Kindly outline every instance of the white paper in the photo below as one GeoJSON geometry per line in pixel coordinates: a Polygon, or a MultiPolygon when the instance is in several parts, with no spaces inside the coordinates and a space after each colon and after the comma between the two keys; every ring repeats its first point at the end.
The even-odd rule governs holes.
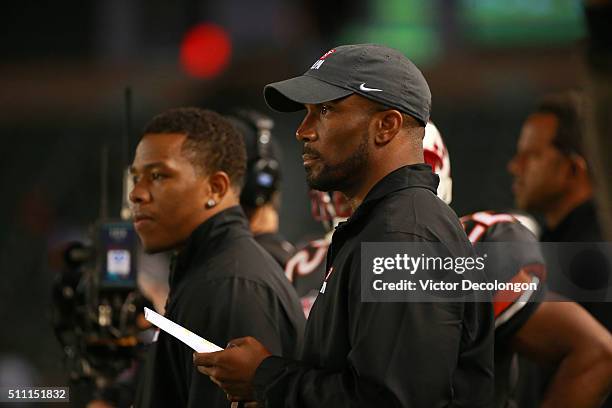
{"type": "Polygon", "coordinates": [[[213,352],[222,350],[223,349],[179,325],[150,309],[144,306],[145,319],[162,330],[184,343],[197,352],[213,352]]]}

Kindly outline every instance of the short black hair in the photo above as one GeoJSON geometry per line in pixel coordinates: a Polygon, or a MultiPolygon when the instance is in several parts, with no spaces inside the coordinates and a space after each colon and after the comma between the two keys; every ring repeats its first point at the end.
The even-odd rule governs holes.
{"type": "Polygon", "coordinates": [[[584,95],[578,91],[569,91],[547,95],[541,100],[535,112],[536,113],[552,114],[556,116],[558,121],[557,129],[553,143],[559,150],[566,154],[577,154],[585,158],[584,149],[585,117],[586,101],[584,95]]]}
{"type": "Polygon", "coordinates": [[[182,150],[188,160],[204,174],[211,174],[217,171],[223,171],[228,175],[234,188],[238,190],[242,187],[246,166],[246,152],[242,137],[231,123],[221,115],[212,111],[194,107],[182,107],[168,110],[154,117],[144,128],[143,135],[150,134],[166,134],[170,133],[185,134],[187,138],[183,144],[182,150]]]}

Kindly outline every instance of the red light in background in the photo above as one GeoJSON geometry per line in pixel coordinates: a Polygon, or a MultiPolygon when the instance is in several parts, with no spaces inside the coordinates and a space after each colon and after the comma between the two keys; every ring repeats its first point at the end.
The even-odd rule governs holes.
{"type": "Polygon", "coordinates": [[[181,45],[180,56],[181,63],[185,71],[190,75],[197,78],[204,78],[208,79],[217,76],[228,64],[231,52],[231,41],[228,35],[222,27],[214,24],[206,23],[208,24],[200,24],[188,31],[184,37],[181,45]]]}

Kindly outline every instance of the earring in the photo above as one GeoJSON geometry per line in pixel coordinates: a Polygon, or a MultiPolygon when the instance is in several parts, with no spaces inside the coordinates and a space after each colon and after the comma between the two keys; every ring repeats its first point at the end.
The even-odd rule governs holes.
{"type": "Polygon", "coordinates": [[[211,208],[215,206],[217,204],[215,200],[211,199],[209,199],[206,204],[206,208],[210,209],[211,208]]]}

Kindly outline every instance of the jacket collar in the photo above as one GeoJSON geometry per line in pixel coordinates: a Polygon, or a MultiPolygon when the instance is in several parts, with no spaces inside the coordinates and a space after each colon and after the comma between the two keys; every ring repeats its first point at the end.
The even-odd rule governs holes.
{"type": "MultiPolygon", "coordinates": [[[[595,205],[592,199],[589,199],[576,207],[566,215],[566,216],[555,228],[551,229],[545,228],[540,239],[546,241],[560,241],[569,240],[572,233],[577,230],[588,228],[593,222],[593,220],[597,220],[597,214],[595,205]]],[[[597,236],[601,236],[599,225],[595,223],[595,233],[597,236]]]]}
{"type": "Polygon", "coordinates": [[[189,237],[184,247],[177,253],[173,257],[171,264],[170,285],[179,280],[193,262],[204,257],[208,257],[217,252],[230,240],[245,236],[252,236],[248,226],[248,222],[240,206],[234,206],[220,212],[205,221],[196,228],[189,237]]]}
{"type": "Polygon", "coordinates": [[[407,165],[395,170],[388,174],[372,187],[363,201],[346,223],[353,222],[365,216],[375,204],[393,192],[415,187],[428,189],[436,195],[439,182],[439,177],[434,174],[430,165],[423,163],[407,165]]]}

